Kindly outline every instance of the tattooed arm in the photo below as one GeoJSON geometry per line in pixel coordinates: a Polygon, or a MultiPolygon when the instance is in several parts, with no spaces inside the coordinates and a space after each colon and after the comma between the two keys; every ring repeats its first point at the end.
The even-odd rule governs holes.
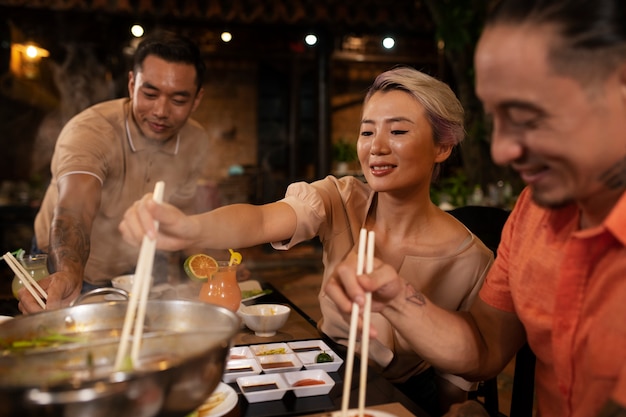
{"type": "MultiPolygon", "coordinates": [[[[52,218],[50,234],[50,243],[48,251],[53,268],[56,272],[46,279],[40,282],[48,294],[46,309],[53,309],[66,306],[79,295],[82,287],[83,274],[90,250],[90,237],[92,225],[101,201],[101,184],[94,176],[83,174],[71,174],[61,178],[58,182],[59,198],[52,218]]],[[[29,313],[41,310],[39,306],[27,292],[21,292],[20,297],[20,310],[25,313],[29,313]]]]}
{"type": "MultiPolygon", "coordinates": [[[[356,255],[350,254],[336,269],[324,290],[342,312],[349,314],[353,300],[362,305],[365,291],[372,291],[372,311],[379,312],[388,319],[395,328],[421,357],[442,371],[462,376],[467,379],[482,380],[495,376],[509,361],[525,341],[525,333],[520,321],[515,314],[502,311],[489,306],[478,297],[469,312],[454,312],[438,307],[402,279],[393,268],[377,259],[374,263],[374,271],[368,275],[356,276],[356,255]]],[[[375,329],[371,329],[371,336],[376,337],[375,329]]]]}

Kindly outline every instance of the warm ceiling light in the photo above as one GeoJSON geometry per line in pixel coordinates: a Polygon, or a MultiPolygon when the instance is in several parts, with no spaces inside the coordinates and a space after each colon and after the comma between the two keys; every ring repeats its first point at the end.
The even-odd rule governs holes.
{"type": "Polygon", "coordinates": [[[25,52],[26,56],[27,56],[32,59],[36,58],[38,56],[38,52],[36,47],[32,45],[28,45],[26,48],[25,52]]]}
{"type": "Polygon", "coordinates": [[[15,50],[20,52],[30,59],[35,59],[49,56],[49,51],[31,43],[27,44],[13,44],[12,46],[15,50]]]}
{"type": "Polygon", "coordinates": [[[232,35],[230,32],[226,31],[223,31],[221,35],[221,40],[226,43],[230,42],[232,39],[232,35]]]}
{"type": "Polygon", "coordinates": [[[132,25],[130,29],[131,34],[135,37],[138,38],[142,37],[144,34],[144,29],[141,25],[137,24],[133,25],[132,25]]]}
{"type": "Polygon", "coordinates": [[[50,52],[30,42],[26,44],[13,43],[11,46],[10,71],[17,77],[22,77],[28,79],[37,79],[40,75],[40,70],[39,66],[41,59],[49,56],[50,52]]]}

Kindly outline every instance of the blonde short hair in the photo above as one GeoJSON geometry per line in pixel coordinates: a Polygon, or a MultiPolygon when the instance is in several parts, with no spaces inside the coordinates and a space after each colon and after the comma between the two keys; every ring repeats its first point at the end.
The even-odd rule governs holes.
{"type": "Polygon", "coordinates": [[[364,103],[368,101],[374,93],[381,91],[401,90],[411,95],[423,106],[433,131],[433,139],[435,143],[454,146],[460,143],[465,137],[464,120],[464,110],[458,98],[447,84],[413,68],[407,67],[398,67],[382,73],[377,77],[367,92],[364,103]]]}

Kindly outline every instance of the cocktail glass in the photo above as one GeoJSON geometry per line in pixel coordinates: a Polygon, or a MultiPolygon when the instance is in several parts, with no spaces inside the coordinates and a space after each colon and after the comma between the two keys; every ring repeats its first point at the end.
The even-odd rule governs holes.
{"type": "Polygon", "coordinates": [[[237,264],[229,265],[229,261],[218,261],[218,271],[204,283],[201,288],[199,294],[199,299],[206,302],[222,306],[234,312],[238,311],[241,301],[241,291],[237,281],[236,275],[238,266],[237,264]]]}
{"type": "MultiPolygon", "coordinates": [[[[27,255],[22,258],[18,259],[22,265],[35,281],[39,281],[44,278],[50,275],[47,266],[47,254],[34,254],[32,255],[27,255]]],[[[15,298],[19,300],[18,291],[24,287],[21,279],[19,277],[15,276],[12,282],[12,291],[15,298]]]]}

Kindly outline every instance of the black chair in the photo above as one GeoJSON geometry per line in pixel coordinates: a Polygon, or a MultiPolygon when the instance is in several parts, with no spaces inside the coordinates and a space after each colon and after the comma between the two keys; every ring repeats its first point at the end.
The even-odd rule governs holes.
{"type": "MultiPolygon", "coordinates": [[[[459,220],[489,248],[496,254],[500,240],[502,229],[509,215],[509,211],[497,207],[477,206],[463,206],[449,211],[449,213],[459,220]]],[[[527,343],[516,355],[511,402],[511,407],[509,417],[532,417],[534,392],[534,379],[535,357],[527,343]]],[[[481,382],[477,391],[473,392],[470,397],[481,402],[491,417],[507,417],[499,411],[499,402],[497,378],[492,379],[481,382]]]]}
{"type": "Polygon", "coordinates": [[[480,206],[473,206],[464,206],[453,209],[448,212],[465,225],[473,233],[490,249],[496,254],[496,250],[500,242],[502,229],[509,215],[509,211],[498,207],[480,206]]]}

